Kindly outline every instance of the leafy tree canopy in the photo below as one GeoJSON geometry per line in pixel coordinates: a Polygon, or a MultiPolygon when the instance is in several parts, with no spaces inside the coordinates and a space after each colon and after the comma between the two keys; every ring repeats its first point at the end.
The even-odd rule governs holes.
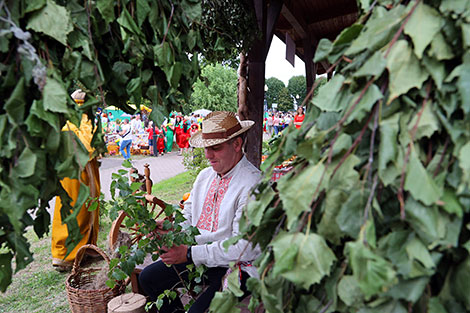
{"type": "Polygon", "coordinates": [[[294,109],[293,103],[294,105],[294,100],[290,94],[289,93],[288,89],[289,88],[283,87],[279,93],[278,98],[278,110],[281,111],[286,112],[290,110],[294,109]]]}
{"type": "Polygon", "coordinates": [[[306,80],[305,76],[301,75],[297,76],[294,76],[289,79],[287,88],[290,96],[294,99],[296,99],[299,104],[301,104],[305,98],[307,93],[306,80]]]}
{"type": "Polygon", "coordinates": [[[272,77],[265,80],[265,84],[267,88],[265,92],[265,96],[267,101],[268,107],[271,108],[273,103],[278,103],[279,101],[279,94],[284,87],[285,89],[285,84],[280,80],[278,78],[272,77]]]}
{"type": "Polygon", "coordinates": [[[237,74],[235,69],[219,64],[205,66],[201,72],[201,78],[196,81],[193,86],[193,92],[190,99],[190,105],[192,111],[203,108],[208,109],[213,111],[218,110],[224,110],[236,112],[237,108],[237,74]]]}

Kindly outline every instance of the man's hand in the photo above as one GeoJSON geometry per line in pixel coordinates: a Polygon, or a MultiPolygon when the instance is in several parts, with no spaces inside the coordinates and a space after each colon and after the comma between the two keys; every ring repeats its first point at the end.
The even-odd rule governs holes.
{"type": "Polygon", "coordinates": [[[179,245],[181,246],[173,246],[173,247],[169,249],[165,247],[161,248],[166,252],[160,255],[160,257],[164,263],[169,264],[179,264],[184,263],[188,261],[186,256],[187,252],[188,246],[184,245],[179,245]]]}
{"type": "Polygon", "coordinates": [[[155,221],[156,225],[155,229],[147,235],[147,238],[151,239],[160,238],[160,235],[168,233],[171,230],[164,230],[163,227],[164,220],[159,220],[155,221]]]}

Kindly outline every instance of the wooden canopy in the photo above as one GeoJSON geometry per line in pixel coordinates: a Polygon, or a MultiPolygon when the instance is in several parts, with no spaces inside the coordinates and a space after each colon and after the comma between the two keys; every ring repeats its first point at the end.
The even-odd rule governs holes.
{"type": "Polygon", "coordinates": [[[294,49],[296,55],[305,62],[307,87],[308,91],[313,85],[316,74],[324,73],[330,65],[324,61],[319,64],[313,64],[314,53],[321,38],[326,38],[333,40],[344,29],[356,21],[358,12],[356,0],[253,0],[253,5],[256,15],[259,28],[262,32],[262,37],[254,43],[248,54],[247,67],[248,95],[245,108],[239,108],[240,117],[247,119],[254,120],[256,124],[248,133],[247,146],[247,157],[254,165],[259,166],[261,161],[261,152],[263,131],[262,127],[263,123],[264,92],[265,78],[265,62],[273,36],[277,36],[288,45],[287,49],[294,49]]]}

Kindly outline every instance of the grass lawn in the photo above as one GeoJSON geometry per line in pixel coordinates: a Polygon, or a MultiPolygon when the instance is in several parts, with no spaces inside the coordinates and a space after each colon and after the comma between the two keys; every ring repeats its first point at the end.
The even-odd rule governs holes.
{"type": "MultiPolygon", "coordinates": [[[[13,281],[4,294],[0,293],[0,313],[34,312],[70,312],[69,306],[65,289],[65,281],[70,273],[62,273],[58,272],[52,268],[50,246],[51,239],[50,234],[42,238],[38,238],[31,227],[25,235],[31,245],[31,250],[34,256],[34,261],[24,269],[13,275],[13,281]]],[[[181,199],[183,194],[190,191],[195,178],[190,175],[188,171],[167,180],[158,183],[153,186],[152,193],[167,202],[177,204],[181,199]]],[[[98,241],[98,246],[105,251],[107,250],[107,238],[110,228],[111,222],[108,217],[102,216],[100,222],[100,229],[98,241]]],[[[128,288],[130,292],[130,286],[128,288]]]]}

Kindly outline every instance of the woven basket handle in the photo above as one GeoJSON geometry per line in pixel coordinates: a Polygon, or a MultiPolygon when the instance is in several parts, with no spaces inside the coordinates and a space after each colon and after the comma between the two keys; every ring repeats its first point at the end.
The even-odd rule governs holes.
{"type": "Polygon", "coordinates": [[[109,264],[110,260],[109,258],[103,250],[96,246],[92,244],[86,244],[79,248],[79,250],[78,250],[74,261],[72,270],[72,274],[75,274],[79,269],[82,260],[84,256],[87,249],[91,249],[99,253],[108,264],[109,264]]]}

